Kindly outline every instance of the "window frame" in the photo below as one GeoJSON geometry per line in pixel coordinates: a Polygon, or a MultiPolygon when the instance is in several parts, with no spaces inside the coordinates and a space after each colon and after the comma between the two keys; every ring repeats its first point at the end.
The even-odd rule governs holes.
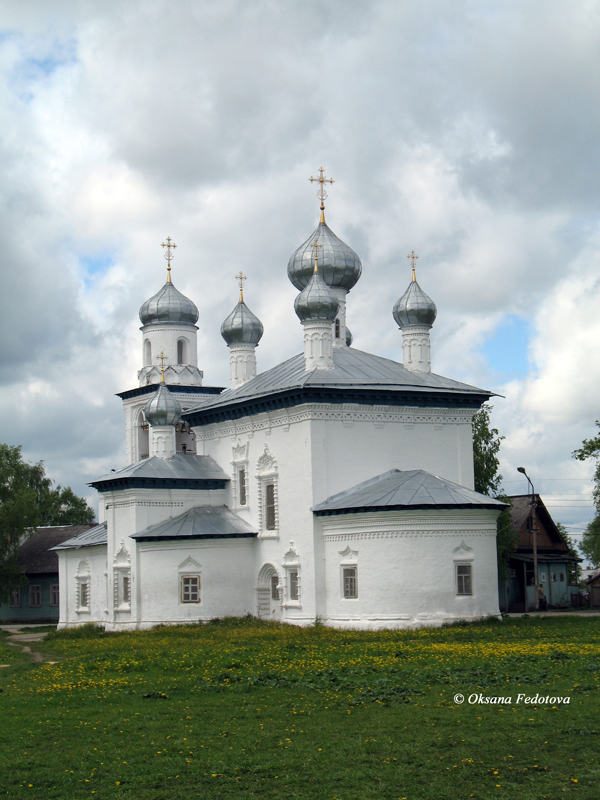
{"type": "Polygon", "coordinates": [[[9,604],[9,608],[21,608],[21,589],[22,588],[18,587],[12,590],[9,604]]]}
{"type": "MultiPolygon", "coordinates": [[[[201,603],[201,575],[197,573],[195,574],[180,574],[180,603],[187,605],[197,605],[201,603]],[[197,581],[195,590],[196,594],[196,599],[185,599],[185,595],[186,581],[193,581],[193,580],[197,581]]],[[[188,588],[189,590],[189,583],[188,588]]]]}
{"type": "Polygon", "coordinates": [[[40,608],[42,605],[42,589],[41,584],[29,584],[28,602],[29,608],[40,608]],[[37,595],[38,602],[32,602],[32,596],[37,595]]]}
{"type": "Polygon", "coordinates": [[[50,607],[60,607],[60,583],[50,584],[50,601],[49,603],[50,607]]]}
{"type": "Polygon", "coordinates": [[[293,603],[300,603],[300,578],[299,569],[296,567],[288,570],[288,589],[289,601],[293,603]]]}
{"type": "Polygon", "coordinates": [[[465,597],[473,596],[473,567],[472,562],[458,561],[455,564],[455,584],[456,596],[465,597]],[[468,573],[459,574],[459,569],[468,569],[468,573]],[[468,591],[465,591],[465,578],[468,578],[468,591]]]}
{"type": "Polygon", "coordinates": [[[280,600],[280,593],[279,591],[280,587],[280,583],[279,576],[277,571],[270,576],[271,596],[271,600],[278,601],[280,600]]]}
{"type": "Polygon", "coordinates": [[[78,582],[77,593],[77,610],[81,612],[85,612],[89,613],[90,609],[90,580],[89,576],[81,578],[78,582]],[[85,597],[85,603],[82,601],[85,597]]]}
{"type": "Polygon", "coordinates": [[[241,507],[246,507],[248,504],[248,474],[246,464],[237,467],[237,505],[241,507]]]}
{"type": "Polygon", "coordinates": [[[341,566],[342,592],[342,598],[345,600],[351,600],[358,599],[358,572],[357,565],[347,564],[341,566]],[[353,585],[354,593],[351,594],[347,592],[347,580],[353,580],[353,585]],[[353,576],[347,576],[346,572],[354,572],[353,576]]]}

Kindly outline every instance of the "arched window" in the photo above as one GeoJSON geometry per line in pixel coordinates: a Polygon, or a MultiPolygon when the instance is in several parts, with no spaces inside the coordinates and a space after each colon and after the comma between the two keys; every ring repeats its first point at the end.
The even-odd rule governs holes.
{"type": "Polygon", "coordinates": [[[335,321],[335,338],[338,339],[340,338],[341,329],[339,317],[335,321]]]}
{"type": "Polygon", "coordinates": [[[184,339],[179,339],[177,342],[177,360],[178,364],[182,365],[187,363],[187,341],[184,339]]]}
{"type": "Polygon", "coordinates": [[[152,350],[151,343],[147,338],[144,342],[144,366],[149,367],[147,366],[152,366],[152,350]]]}

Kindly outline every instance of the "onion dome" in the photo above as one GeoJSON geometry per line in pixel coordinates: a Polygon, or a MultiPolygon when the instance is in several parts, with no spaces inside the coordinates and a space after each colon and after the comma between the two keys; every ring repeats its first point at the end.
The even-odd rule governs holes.
{"type": "Polygon", "coordinates": [[[295,311],[301,322],[312,320],[319,320],[333,322],[337,314],[339,307],[338,300],[325,283],[319,272],[313,272],[312,277],[306,286],[296,298],[294,305],[295,311]]]}
{"type": "Polygon", "coordinates": [[[161,382],[158,390],[148,402],[144,409],[145,418],[149,424],[154,427],[159,426],[176,426],[181,420],[182,409],[178,401],[171,393],[164,382],[164,376],[161,376],[161,382]]]}
{"type": "Polygon", "coordinates": [[[349,347],[351,346],[353,341],[353,337],[349,328],[347,326],[346,329],[346,335],[345,339],[346,343],[346,346],[349,347]]]}
{"type": "Polygon", "coordinates": [[[248,344],[257,345],[262,337],[264,329],[260,320],[252,313],[243,300],[240,300],[232,312],[223,322],[221,328],[221,334],[228,346],[235,344],[248,344]]]}
{"type": "Polygon", "coordinates": [[[401,329],[411,325],[422,325],[431,327],[436,319],[437,313],[437,309],[435,304],[431,299],[420,287],[413,274],[413,279],[405,292],[395,305],[393,311],[393,317],[401,329]]]}
{"type": "Polygon", "coordinates": [[[304,289],[311,279],[314,265],[314,250],[311,246],[317,241],[321,247],[319,251],[319,270],[326,285],[332,288],[343,288],[348,291],[354,287],[361,275],[362,267],[359,256],[346,244],[335,235],[322,218],[321,222],[318,227],[294,253],[290,258],[287,269],[289,279],[298,290],[304,289]]]}
{"type": "Polygon", "coordinates": [[[139,314],[142,325],[166,323],[177,323],[196,324],[199,314],[197,307],[192,301],[176,289],[170,279],[170,272],[167,281],[161,289],[141,306],[139,314]]]}

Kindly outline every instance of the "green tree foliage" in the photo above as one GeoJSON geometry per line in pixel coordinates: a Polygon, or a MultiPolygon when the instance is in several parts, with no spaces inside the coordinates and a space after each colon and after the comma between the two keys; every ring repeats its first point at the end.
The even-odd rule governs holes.
{"type": "Polygon", "coordinates": [[[12,589],[23,585],[26,581],[17,562],[19,544],[39,526],[82,524],[91,523],[94,519],[94,512],[83,499],[76,496],[69,487],[53,486],[51,481],[46,475],[43,461],[32,465],[23,460],[20,446],[15,447],[0,443],[0,603],[8,601],[12,589]]]}
{"type": "MultiPolygon", "coordinates": [[[[474,416],[472,425],[473,431],[474,479],[475,491],[495,498],[511,505],[508,497],[503,494],[501,488],[502,476],[499,472],[499,460],[498,456],[502,440],[506,437],[499,435],[498,429],[490,427],[490,414],[493,407],[485,403],[474,416]]],[[[511,523],[510,508],[506,508],[499,516],[497,523],[497,544],[498,570],[500,578],[504,579],[508,577],[508,563],[516,548],[516,535],[512,529],[511,523]]]]}
{"type": "MultiPolygon", "coordinates": [[[[590,459],[594,459],[596,463],[594,475],[594,484],[593,495],[596,512],[594,519],[589,523],[582,537],[580,548],[583,554],[597,567],[600,563],[600,434],[592,438],[583,440],[582,447],[573,451],[572,456],[578,460],[583,461],[590,459]]],[[[600,428],[600,421],[596,420],[596,426],[600,428]]]]}
{"type": "MultiPolygon", "coordinates": [[[[569,535],[565,526],[560,522],[555,524],[562,536],[562,537],[567,545],[570,555],[579,558],[580,556],[574,541],[569,535]]],[[[575,563],[567,563],[567,571],[570,585],[577,585],[577,569],[575,563]]]]}

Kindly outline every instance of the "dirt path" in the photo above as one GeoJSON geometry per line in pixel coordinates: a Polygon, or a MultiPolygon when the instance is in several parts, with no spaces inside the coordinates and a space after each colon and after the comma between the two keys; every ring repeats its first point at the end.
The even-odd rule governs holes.
{"type": "MultiPolygon", "coordinates": [[[[11,641],[6,642],[8,645],[18,647],[22,650],[23,653],[30,654],[32,657],[34,662],[41,662],[47,660],[48,657],[32,650],[28,643],[33,643],[41,641],[48,635],[42,631],[37,633],[24,634],[16,633],[8,637],[11,641]]],[[[52,661],[51,664],[56,662],[52,661]]]]}

